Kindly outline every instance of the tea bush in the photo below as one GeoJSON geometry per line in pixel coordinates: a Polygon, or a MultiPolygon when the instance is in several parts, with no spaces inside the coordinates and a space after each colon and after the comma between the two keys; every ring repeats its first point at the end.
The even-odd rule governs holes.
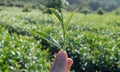
{"type": "Polygon", "coordinates": [[[98,8],[98,10],[96,12],[97,14],[102,15],[104,14],[104,10],[102,8],[98,8]]]}
{"type": "Polygon", "coordinates": [[[85,7],[81,9],[80,12],[84,14],[89,14],[90,13],[90,9],[89,9],[85,7]]]}
{"type": "Polygon", "coordinates": [[[31,7],[28,6],[24,6],[22,12],[30,12],[31,11],[31,7]]]}
{"type": "MultiPolygon", "coordinates": [[[[6,71],[5,70],[17,71],[22,70],[20,71],[26,70],[30,71],[31,69],[37,71],[38,69],[38,71],[42,70],[41,72],[45,71],[49,71],[49,69],[51,61],[49,63],[49,60],[53,60],[53,55],[58,52],[59,49],[53,45],[43,39],[41,39],[38,34],[37,36],[31,32],[41,31],[46,32],[51,35],[63,46],[62,39],[63,41],[62,30],[60,26],[52,16],[47,14],[41,14],[43,13],[37,10],[33,10],[29,13],[18,11],[22,9],[11,8],[7,8],[3,10],[2,10],[0,14],[0,66],[0,70],[6,71]],[[49,49],[49,51],[45,50],[49,49]]],[[[68,56],[74,60],[74,63],[71,69],[71,71],[80,72],[120,72],[120,19],[119,21],[120,17],[118,14],[117,16],[113,14],[105,14],[101,16],[96,14],[90,14],[86,15],[78,13],[76,13],[72,19],[72,20],[68,29],[67,48],[67,50],[68,56]]],[[[70,14],[66,12],[63,12],[65,18],[67,17],[66,16],[70,14]]]]}
{"type": "Polygon", "coordinates": [[[15,72],[20,71],[24,72],[29,71],[36,71],[34,72],[38,71],[42,72],[44,71],[48,72],[49,70],[50,64],[48,58],[47,60],[48,55],[47,50],[44,50],[44,51],[40,48],[42,48],[42,40],[37,41],[33,38],[35,37],[29,36],[31,37],[19,35],[15,34],[17,33],[10,34],[6,29],[1,26],[0,27],[0,71],[3,72],[9,72],[7,71],[12,72],[12,71],[15,72]]]}

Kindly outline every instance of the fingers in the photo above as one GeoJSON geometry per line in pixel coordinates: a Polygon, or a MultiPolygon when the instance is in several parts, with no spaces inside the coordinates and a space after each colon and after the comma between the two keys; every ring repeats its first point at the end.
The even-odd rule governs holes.
{"type": "Polygon", "coordinates": [[[55,62],[54,63],[50,71],[51,72],[64,72],[66,70],[67,64],[67,57],[68,59],[66,52],[64,51],[60,51],[56,56],[55,62]]]}
{"type": "Polygon", "coordinates": [[[68,58],[67,61],[67,66],[65,70],[65,72],[69,72],[70,69],[73,63],[73,60],[70,58],[68,58]]]}

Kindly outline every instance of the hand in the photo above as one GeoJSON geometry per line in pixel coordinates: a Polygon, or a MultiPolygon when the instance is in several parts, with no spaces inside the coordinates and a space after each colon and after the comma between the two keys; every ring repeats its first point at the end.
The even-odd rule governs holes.
{"type": "Polygon", "coordinates": [[[56,56],[55,62],[54,63],[51,68],[50,72],[69,72],[69,70],[71,67],[73,63],[73,60],[70,58],[68,58],[67,53],[64,51],[59,51],[56,56]]]}

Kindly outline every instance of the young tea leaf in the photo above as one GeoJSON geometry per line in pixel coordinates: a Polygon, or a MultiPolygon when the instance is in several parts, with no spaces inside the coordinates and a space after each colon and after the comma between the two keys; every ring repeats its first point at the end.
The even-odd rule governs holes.
{"type": "Polygon", "coordinates": [[[73,11],[70,15],[66,20],[64,24],[64,30],[67,31],[68,27],[68,23],[69,25],[71,18],[72,20],[72,17],[76,11],[77,10],[73,11]]]}
{"type": "Polygon", "coordinates": [[[60,12],[57,10],[53,8],[50,8],[50,10],[52,13],[52,14],[56,20],[60,21],[58,22],[63,22],[63,18],[60,12]]]}
{"type": "Polygon", "coordinates": [[[44,32],[38,31],[34,32],[34,34],[38,36],[39,36],[45,40],[56,46],[61,49],[61,47],[59,43],[50,35],[44,32]]]}

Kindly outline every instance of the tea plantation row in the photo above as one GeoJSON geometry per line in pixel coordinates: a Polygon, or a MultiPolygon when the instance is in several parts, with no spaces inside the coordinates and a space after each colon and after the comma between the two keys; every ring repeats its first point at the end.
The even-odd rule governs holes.
{"type": "MultiPolygon", "coordinates": [[[[41,31],[51,34],[61,45],[63,44],[62,39],[63,41],[62,30],[58,22],[56,22],[52,16],[47,14],[42,14],[42,12],[38,10],[33,10],[30,12],[22,12],[21,9],[15,8],[5,8],[4,10],[0,11],[0,70],[3,71],[7,70],[12,71],[29,71],[34,70],[32,71],[48,72],[50,67],[50,63],[52,62],[52,58],[56,52],[58,52],[59,49],[43,39],[38,36],[40,35],[35,35],[34,32],[41,31]]],[[[67,50],[68,56],[74,60],[74,63],[71,69],[71,71],[80,72],[97,72],[95,71],[102,72],[120,72],[120,19],[119,21],[120,17],[119,15],[109,14],[98,16],[100,15],[95,15],[91,14],[87,15],[76,13],[72,19],[69,28],[67,42],[68,42],[67,46],[67,50]]],[[[64,17],[65,17],[70,14],[65,12],[64,12],[64,17]]]]}

